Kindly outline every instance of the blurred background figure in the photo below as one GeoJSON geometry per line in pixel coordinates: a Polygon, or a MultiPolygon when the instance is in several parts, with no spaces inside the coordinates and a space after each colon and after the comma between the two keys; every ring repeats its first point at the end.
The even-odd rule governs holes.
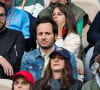
{"type": "Polygon", "coordinates": [[[14,0],[14,6],[20,9],[23,9],[31,14],[32,14],[33,17],[34,15],[35,19],[37,17],[39,12],[44,8],[44,0],[14,0]]]}

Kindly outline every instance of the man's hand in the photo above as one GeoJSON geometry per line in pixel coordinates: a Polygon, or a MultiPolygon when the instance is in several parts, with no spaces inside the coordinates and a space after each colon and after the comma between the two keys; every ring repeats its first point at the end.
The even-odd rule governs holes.
{"type": "Polygon", "coordinates": [[[100,55],[97,55],[95,58],[95,62],[99,64],[100,64],[100,55]]]}
{"type": "Polygon", "coordinates": [[[13,73],[13,69],[11,65],[4,57],[0,57],[0,64],[3,68],[4,72],[7,76],[11,76],[15,73],[13,73]]]}

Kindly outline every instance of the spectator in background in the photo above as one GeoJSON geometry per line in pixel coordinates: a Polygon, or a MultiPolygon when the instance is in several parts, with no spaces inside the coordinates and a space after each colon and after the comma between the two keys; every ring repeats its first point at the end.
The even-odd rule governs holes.
{"type": "Polygon", "coordinates": [[[17,72],[12,78],[13,82],[12,86],[12,90],[35,90],[33,88],[35,84],[34,78],[31,73],[30,73],[26,71],[19,71],[21,72],[17,72]]]}
{"type": "MultiPolygon", "coordinates": [[[[35,82],[38,78],[39,80],[44,74],[44,72],[46,68],[49,61],[49,55],[53,50],[57,48],[58,47],[54,44],[57,36],[58,30],[56,23],[50,18],[48,17],[43,17],[39,19],[37,19],[35,27],[36,33],[37,41],[39,45],[39,48],[36,49],[23,55],[21,66],[21,70],[25,70],[30,72],[34,76],[35,82]]],[[[70,52],[71,59],[70,61],[73,67],[74,73],[74,78],[77,78],[77,76],[76,63],[74,55],[70,52]]]]}
{"type": "Polygon", "coordinates": [[[73,13],[75,17],[75,19],[77,23],[77,30],[79,31],[77,31],[80,36],[81,36],[82,29],[88,22],[90,24],[89,20],[90,21],[87,14],[84,10],[72,3],[71,4],[71,0],[51,0],[51,1],[50,5],[39,13],[38,17],[48,16],[52,16],[52,11],[55,6],[56,3],[61,3],[66,5],[69,6],[73,13]]]}
{"type": "Polygon", "coordinates": [[[49,57],[50,57],[50,61],[44,74],[43,78],[42,78],[39,80],[37,80],[34,88],[36,89],[34,90],[81,90],[82,86],[82,84],[79,80],[75,80],[73,77],[73,72],[72,67],[70,61],[70,55],[69,51],[66,50],[66,49],[59,47],[51,53],[49,57]]]}
{"type": "Polygon", "coordinates": [[[0,1],[0,78],[6,78],[4,79],[11,78],[12,75],[20,70],[21,59],[24,52],[24,46],[25,42],[24,37],[22,33],[18,31],[9,29],[5,27],[7,12],[6,6],[2,3],[0,1]]]}
{"type": "Polygon", "coordinates": [[[82,88],[82,90],[100,90],[100,54],[98,55],[94,58],[95,63],[94,61],[95,65],[95,67],[93,68],[95,71],[96,72],[94,78],[86,83],[84,85],[82,88]]]}
{"type": "Polygon", "coordinates": [[[52,17],[57,24],[58,26],[58,35],[55,43],[58,47],[62,47],[70,51],[75,55],[77,64],[77,68],[79,72],[80,75],[83,75],[84,74],[84,70],[83,63],[78,57],[80,53],[79,52],[81,44],[80,36],[78,35],[77,30],[76,22],[72,12],[69,7],[63,4],[56,4],[54,8],[52,13],[52,17]]]}
{"type": "Polygon", "coordinates": [[[18,8],[23,9],[31,14],[33,15],[31,16],[34,16],[36,18],[41,10],[44,8],[44,0],[14,0],[14,6],[18,8]]]}
{"type": "Polygon", "coordinates": [[[13,4],[13,0],[0,0],[0,1],[6,5],[8,11],[7,11],[6,26],[7,28],[20,31],[23,33],[26,43],[25,46],[25,48],[28,52],[27,48],[29,48],[30,51],[31,47],[35,46],[33,47],[36,48],[36,40],[33,28],[33,24],[34,23],[31,24],[30,22],[30,18],[28,14],[28,13],[25,12],[25,11],[18,9],[15,8],[12,4],[13,4]],[[31,35],[31,33],[29,32],[33,31],[33,35],[31,35]],[[34,41],[34,43],[32,46],[31,41],[33,43],[34,41]],[[30,25],[31,25],[32,25],[31,27],[30,25]],[[32,36],[34,37],[31,37],[32,36]]]}

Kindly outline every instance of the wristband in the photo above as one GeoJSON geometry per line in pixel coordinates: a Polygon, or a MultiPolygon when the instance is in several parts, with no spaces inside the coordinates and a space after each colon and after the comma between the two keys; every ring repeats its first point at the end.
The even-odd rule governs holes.
{"type": "Polygon", "coordinates": [[[57,39],[62,39],[62,37],[57,37],[57,39]]]}

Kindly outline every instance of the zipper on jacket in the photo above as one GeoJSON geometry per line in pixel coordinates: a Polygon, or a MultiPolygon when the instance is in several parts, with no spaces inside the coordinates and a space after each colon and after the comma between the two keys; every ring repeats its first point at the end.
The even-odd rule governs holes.
{"type": "Polygon", "coordinates": [[[16,45],[14,46],[15,50],[16,56],[18,56],[16,45]]]}

